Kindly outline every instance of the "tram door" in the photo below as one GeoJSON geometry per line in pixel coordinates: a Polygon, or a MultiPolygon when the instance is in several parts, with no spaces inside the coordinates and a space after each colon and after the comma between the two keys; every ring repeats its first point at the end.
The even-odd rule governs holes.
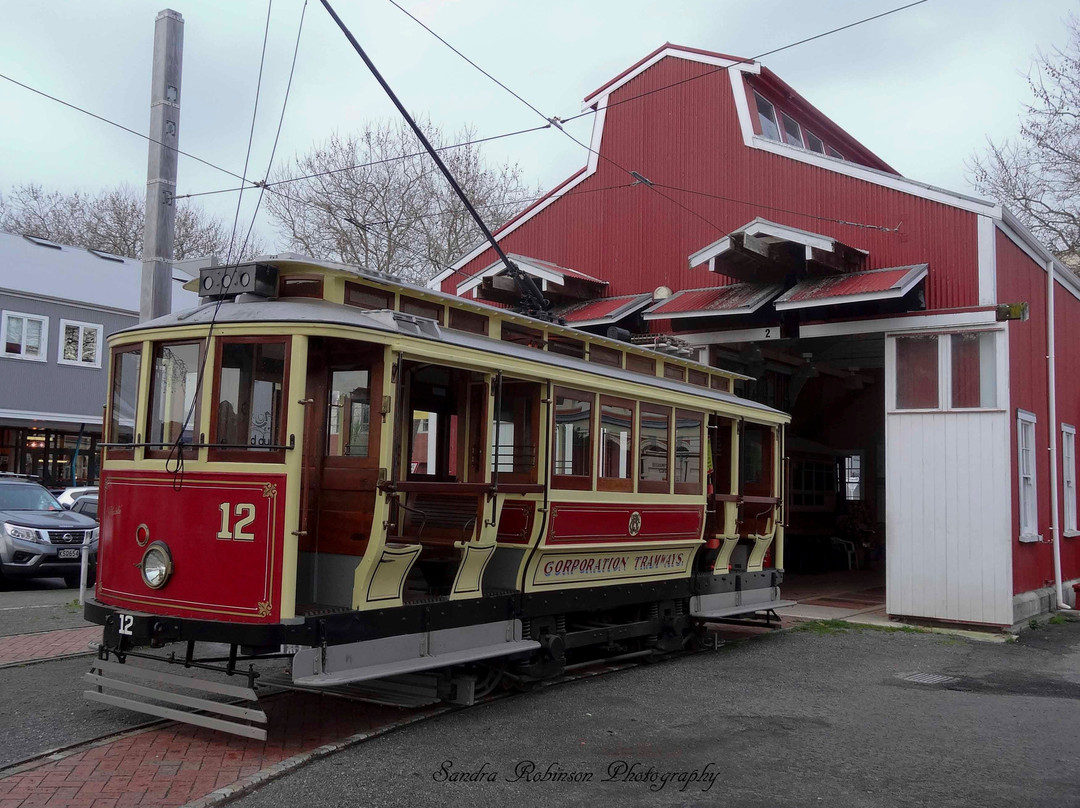
{"type": "Polygon", "coordinates": [[[307,410],[304,447],[304,536],[301,541],[297,593],[297,607],[351,607],[354,574],[370,539],[379,470],[380,403],[382,399],[383,347],[350,340],[314,338],[309,343],[307,398],[311,400],[307,410]]]}

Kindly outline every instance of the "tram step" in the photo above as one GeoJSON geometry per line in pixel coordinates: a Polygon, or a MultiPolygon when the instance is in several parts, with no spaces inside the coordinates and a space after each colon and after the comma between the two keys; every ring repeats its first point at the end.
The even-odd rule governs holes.
{"type": "Polygon", "coordinates": [[[125,680],[129,679],[251,701],[258,701],[254,689],[155,671],[135,665],[96,660],[83,679],[97,689],[84,691],[84,696],[89,700],[138,712],[259,740],[266,740],[266,714],[261,710],[202,698],[125,680]],[[106,688],[126,695],[105,692],[106,688]]]}
{"type": "Polygon", "coordinates": [[[783,600],[753,603],[748,604],[710,609],[706,611],[694,612],[693,616],[699,619],[705,620],[729,617],[776,609],[795,605],[797,601],[783,600]]]}
{"type": "Polygon", "coordinates": [[[350,684],[443,668],[536,650],[541,645],[533,640],[522,639],[520,620],[511,620],[386,638],[328,647],[324,650],[319,648],[303,649],[293,657],[293,681],[296,685],[322,687],[350,684]],[[353,660],[368,663],[354,666],[353,660]]]}

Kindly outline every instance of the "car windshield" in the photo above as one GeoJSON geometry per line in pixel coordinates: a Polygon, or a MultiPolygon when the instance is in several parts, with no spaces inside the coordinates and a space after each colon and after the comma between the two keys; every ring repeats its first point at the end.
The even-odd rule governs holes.
{"type": "Polygon", "coordinates": [[[58,501],[43,487],[31,484],[17,484],[15,485],[0,485],[0,510],[18,510],[47,511],[64,510],[58,501]]]}

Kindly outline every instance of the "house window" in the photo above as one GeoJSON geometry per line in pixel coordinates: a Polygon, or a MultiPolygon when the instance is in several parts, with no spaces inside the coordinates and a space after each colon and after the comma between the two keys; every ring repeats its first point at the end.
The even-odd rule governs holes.
{"type": "Polygon", "coordinates": [[[811,132],[805,130],[805,138],[806,146],[809,150],[823,155],[826,153],[824,144],[822,140],[811,132]]]}
{"type": "Polygon", "coordinates": [[[862,454],[848,454],[843,459],[844,491],[845,499],[850,502],[863,501],[862,454]]]}
{"type": "Polygon", "coordinates": [[[788,144],[801,148],[803,147],[803,141],[801,128],[798,122],[783,112],[782,115],[784,141],[788,144]]]}
{"type": "Polygon", "coordinates": [[[591,430],[594,395],[589,393],[557,389],[555,397],[555,448],[553,460],[553,475],[564,479],[554,481],[558,488],[590,488],[592,451],[591,430]]]}
{"type": "Polygon", "coordinates": [[[754,94],[758,113],[758,117],[762,135],[770,140],[779,141],[781,140],[775,109],[772,103],[768,101],[755,92],[754,94]]]}
{"type": "Polygon", "coordinates": [[[4,311],[0,328],[4,337],[3,353],[4,357],[25,359],[37,361],[46,361],[48,318],[40,316],[9,311],[4,311]]]}
{"type": "Polygon", "coordinates": [[[1035,455],[1035,434],[1036,416],[1032,413],[1022,410],[1017,410],[1018,470],[1020,541],[1038,541],[1038,518],[1035,455]]]}
{"type": "Polygon", "coordinates": [[[826,154],[831,157],[836,159],[843,160],[845,159],[842,154],[832,147],[827,145],[826,150],[826,154]]]}
{"type": "Polygon", "coordinates": [[[60,319],[60,333],[61,341],[57,361],[61,364],[74,365],[97,368],[101,368],[101,347],[103,326],[66,320],[60,319]]]}
{"type": "Polygon", "coordinates": [[[632,491],[631,467],[632,469],[633,406],[631,402],[613,398],[601,397],[600,404],[600,489],[632,491]]]}
{"type": "Polygon", "coordinates": [[[996,367],[995,344],[996,334],[992,332],[956,333],[950,336],[951,364],[951,408],[994,408],[996,404],[996,367]]]}
{"type": "Polygon", "coordinates": [[[939,389],[938,338],[934,336],[905,336],[896,338],[896,409],[935,409],[940,406],[939,389]]]}
{"type": "Polygon", "coordinates": [[[1062,424],[1062,448],[1064,503],[1064,531],[1066,535],[1077,535],[1076,456],[1075,444],[1076,440],[1076,428],[1070,425],[1062,424]]]}

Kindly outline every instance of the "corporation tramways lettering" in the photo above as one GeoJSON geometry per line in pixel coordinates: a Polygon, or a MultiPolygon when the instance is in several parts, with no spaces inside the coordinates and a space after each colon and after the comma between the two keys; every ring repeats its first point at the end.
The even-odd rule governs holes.
{"type": "Polygon", "coordinates": [[[631,569],[636,573],[668,569],[680,569],[684,567],[686,557],[684,551],[643,555],[630,555],[560,559],[546,561],[542,568],[544,577],[579,577],[621,573],[631,569]]]}

